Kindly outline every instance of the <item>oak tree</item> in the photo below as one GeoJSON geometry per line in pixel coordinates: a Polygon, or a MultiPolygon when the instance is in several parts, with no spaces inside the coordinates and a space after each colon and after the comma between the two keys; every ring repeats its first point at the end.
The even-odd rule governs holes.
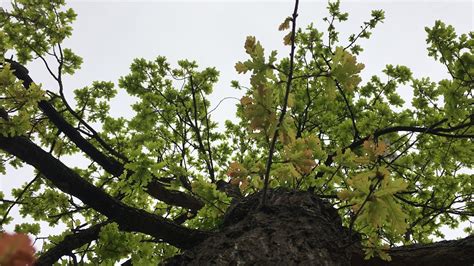
{"type": "MultiPolygon", "coordinates": [[[[60,0],[13,0],[10,9],[0,9],[0,170],[5,173],[6,163],[18,168],[28,163],[36,169],[31,181],[12,191],[13,199],[6,199],[0,191],[0,229],[13,221],[9,211],[17,204],[21,214],[54,225],[65,224],[68,230],[48,237],[38,254],[36,264],[111,264],[121,261],[127,264],[145,265],[162,262],[171,264],[236,263],[308,263],[314,265],[382,264],[397,265],[443,265],[447,262],[470,265],[474,260],[474,238],[432,243],[431,236],[441,236],[440,227],[444,225],[455,227],[473,217],[472,189],[474,154],[474,32],[457,35],[453,27],[438,21],[426,28],[428,55],[446,67],[450,77],[437,82],[427,77],[414,77],[408,67],[388,64],[383,70],[383,77],[375,75],[363,82],[360,75],[365,65],[356,58],[363,51],[358,40],[370,38],[372,30],[384,20],[384,11],[375,9],[359,31],[341,40],[336,27],[349,18],[337,1],[328,3],[327,29],[319,30],[311,24],[305,28],[298,28],[298,0],[291,15],[283,20],[279,28],[289,51],[288,57],[265,49],[255,36],[246,37],[244,48],[248,57],[234,64],[237,73],[250,74],[249,84],[232,83],[232,87],[246,91],[238,104],[237,121],[226,121],[223,132],[213,120],[209,97],[220,73],[213,67],[200,68],[195,61],[183,60],[173,64],[161,55],[152,60],[134,59],[129,73],[116,82],[98,81],[74,91],[75,101],[66,100],[64,76],[73,74],[81,66],[82,58],[62,44],[72,33],[72,23],[77,15],[60,0]],[[130,118],[116,117],[108,111],[118,89],[137,99],[132,106],[134,113],[130,118]],[[41,61],[59,88],[46,88],[31,77],[26,64],[35,60],[41,61]],[[90,162],[87,168],[70,167],[61,161],[61,157],[74,155],[90,162]],[[399,86],[410,87],[414,94],[408,104],[399,94],[399,86]]],[[[17,223],[14,231],[39,237],[41,227],[36,223],[17,223]]]]}

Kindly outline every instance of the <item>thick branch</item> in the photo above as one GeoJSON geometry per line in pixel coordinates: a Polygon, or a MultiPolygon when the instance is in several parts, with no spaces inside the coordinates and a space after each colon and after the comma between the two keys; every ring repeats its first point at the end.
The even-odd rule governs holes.
{"type": "Polygon", "coordinates": [[[201,201],[188,194],[175,190],[167,190],[161,183],[156,180],[154,180],[147,184],[146,189],[147,193],[151,195],[157,195],[161,201],[166,203],[183,207],[187,209],[196,210],[196,211],[202,208],[205,205],[201,201]]]}
{"type": "MultiPolygon", "coordinates": [[[[39,107],[55,126],[62,132],[82,151],[89,156],[92,160],[96,162],[107,172],[117,177],[121,176],[124,171],[124,165],[115,159],[104,154],[81,135],[72,125],[68,123],[54,107],[48,102],[44,100],[38,103],[39,107]]],[[[152,180],[146,187],[147,192],[153,197],[168,204],[182,207],[188,209],[198,209],[202,208],[204,204],[196,198],[183,192],[167,190],[161,183],[156,180],[152,180]]],[[[15,75],[18,79],[23,81],[23,85],[27,90],[33,82],[31,78],[28,74],[28,70],[20,64],[12,60],[8,60],[15,75]]],[[[133,172],[129,171],[129,175],[133,175],[133,172]]]]}
{"type": "Polygon", "coordinates": [[[446,134],[467,127],[474,126],[474,120],[471,120],[470,122],[463,124],[450,128],[430,128],[411,126],[401,126],[389,127],[375,132],[374,135],[379,136],[390,133],[403,131],[408,132],[415,132],[441,136],[449,138],[474,138],[474,134],[446,134]]]}
{"type": "MultiPolygon", "coordinates": [[[[110,221],[106,221],[92,226],[88,228],[66,236],[62,241],[58,243],[40,256],[35,263],[35,266],[46,265],[52,265],[60,259],[61,257],[69,255],[75,250],[99,238],[99,234],[103,226],[104,226],[110,223],[110,221]]],[[[190,218],[189,214],[186,212],[172,220],[177,224],[181,224],[190,218]]],[[[128,231],[127,228],[119,227],[123,231],[128,231]]]]}
{"type": "Polygon", "coordinates": [[[97,224],[86,229],[71,235],[66,236],[62,241],[55,246],[51,248],[46,252],[41,255],[37,260],[35,264],[36,266],[45,265],[52,265],[56,262],[63,256],[70,254],[73,250],[77,249],[90,242],[97,239],[101,228],[109,222],[102,222],[104,223],[97,224]]]}
{"type": "Polygon", "coordinates": [[[470,236],[463,239],[437,242],[430,244],[423,244],[413,245],[394,248],[389,251],[392,261],[388,262],[382,260],[378,258],[374,258],[364,262],[362,254],[353,254],[351,265],[356,266],[376,266],[403,266],[408,265],[419,266],[423,265],[430,266],[460,265],[459,266],[467,265],[471,266],[474,262],[474,236],[470,236]]]}
{"type": "Polygon", "coordinates": [[[190,248],[208,236],[208,233],[180,226],[162,217],[147,212],[143,210],[130,207],[117,200],[85,180],[57,159],[26,138],[17,136],[18,137],[0,137],[0,148],[17,157],[21,160],[33,166],[38,170],[49,180],[62,191],[79,199],[85,204],[97,211],[101,213],[127,230],[139,232],[153,236],[179,248],[190,248]]]}

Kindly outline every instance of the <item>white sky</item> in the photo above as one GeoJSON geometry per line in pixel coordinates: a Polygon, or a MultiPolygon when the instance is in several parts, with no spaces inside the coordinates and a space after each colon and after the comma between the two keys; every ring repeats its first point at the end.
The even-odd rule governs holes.
{"type": "MultiPolygon", "coordinates": [[[[137,3],[130,1],[75,1],[69,5],[78,13],[72,37],[65,44],[85,59],[82,68],[73,76],[65,80],[66,88],[72,89],[89,85],[94,80],[105,80],[116,81],[121,76],[127,74],[130,63],[134,58],[143,57],[150,60],[160,55],[166,56],[173,65],[180,59],[195,59],[201,67],[215,66],[221,73],[220,80],[211,99],[215,104],[225,96],[239,96],[241,92],[231,89],[229,85],[231,80],[238,79],[245,83],[248,76],[237,75],[233,65],[238,61],[247,59],[243,46],[246,36],[253,35],[261,41],[267,52],[278,49],[281,56],[288,56],[289,50],[282,43],[283,32],[276,31],[278,26],[286,16],[291,14],[293,7],[293,1],[219,2],[200,2],[196,1],[178,2],[146,1],[137,3]]],[[[429,76],[437,80],[448,76],[444,67],[427,56],[424,27],[433,25],[435,20],[439,19],[454,26],[458,32],[463,33],[473,29],[473,3],[468,1],[462,2],[451,1],[439,2],[388,2],[380,3],[364,1],[351,1],[342,3],[342,10],[350,13],[349,21],[340,26],[342,41],[351,33],[357,33],[362,22],[370,18],[370,12],[373,8],[386,10],[386,21],[375,29],[371,39],[360,42],[365,50],[358,59],[367,66],[363,72],[364,79],[380,72],[386,64],[404,64],[411,68],[416,76],[429,76]]],[[[304,26],[314,21],[320,30],[327,28],[321,18],[327,15],[325,1],[302,1],[297,24],[304,26]]],[[[214,115],[214,119],[221,121],[231,118],[234,111],[235,100],[228,100],[214,115]]],[[[120,94],[112,110],[114,114],[126,116],[130,114],[124,103],[128,103],[131,99],[120,94]]],[[[33,68],[31,72],[34,79],[51,85],[43,66],[37,63],[39,69],[33,68]]],[[[403,91],[403,95],[410,96],[410,91],[403,91]]]]}
{"type": "MultiPolygon", "coordinates": [[[[265,51],[279,50],[279,56],[287,56],[290,50],[281,43],[285,33],[277,31],[278,26],[293,10],[293,1],[214,1],[210,2],[192,1],[181,2],[145,1],[72,1],[69,6],[73,8],[78,15],[73,35],[63,46],[70,48],[85,59],[82,68],[74,76],[65,78],[65,87],[71,100],[73,89],[89,85],[95,80],[117,81],[119,77],[127,74],[129,66],[134,58],[141,57],[151,60],[160,55],[166,56],[173,65],[180,59],[189,59],[196,60],[200,67],[214,66],[221,72],[220,79],[211,98],[212,107],[222,98],[228,96],[240,96],[242,92],[234,91],[229,85],[231,80],[239,80],[245,85],[248,77],[235,73],[234,66],[237,61],[247,59],[243,46],[246,36],[253,35],[263,44],[265,51]]],[[[340,9],[349,13],[349,20],[339,27],[343,44],[347,43],[346,38],[349,34],[358,32],[363,21],[370,19],[370,11],[374,9],[383,9],[386,13],[386,20],[375,29],[370,40],[364,40],[360,43],[365,50],[357,59],[366,66],[362,77],[367,78],[380,72],[386,64],[402,64],[410,67],[416,77],[428,76],[435,80],[439,80],[448,76],[443,66],[427,56],[424,27],[434,25],[434,21],[438,19],[454,26],[458,33],[466,33],[473,30],[473,1],[376,1],[343,1],[340,9]]],[[[304,1],[300,3],[298,25],[304,26],[313,21],[320,30],[326,29],[322,19],[326,15],[326,1],[304,1]]],[[[10,189],[32,179],[31,169],[11,170],[6,176],[0,176],[0,189],[9,197],[10,189]]],[[[56,87],[43,66],[39,62],[29,65],[31,77],[38,83],[44,83],[43,88],[52,89],[56,87]]],[[[214,119],[222,122],[226,119],[233,119],[235,100],[225,101],[214,113],[214,119]]],[[[113,115],[122,116],[130,116],[129,109],[125,107],[131,101],[124,94],[120,94],[112,108],[113,115]]],[[[457,231],[446,231],[448,239],[463,235],[457,231]]],[[[403,95],[408,97],[412,94],[404,88],[403,95]]],[[[7,1],[0,1],[0,6],[5,6],[7,1]]],[[[50,230],[44,230],[43,234],[48,234],[50,230]]]]}

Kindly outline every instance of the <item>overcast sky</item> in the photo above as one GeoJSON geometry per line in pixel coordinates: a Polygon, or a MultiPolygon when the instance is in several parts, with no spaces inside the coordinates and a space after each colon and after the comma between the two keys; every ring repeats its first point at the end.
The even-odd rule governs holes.
{"type": "MultiPolygon", "coordinates": [[[[247,59],[243,46],[246,36],[253,35],[262,43],[267,52],[278,49],[280,56],[287,56],[290,48],[283,46],[282,39],[285,34],[277,30],[279,24],[292,12],[294,3],[290,1],[221,1],[207,2],[193,1],[179,2],[147,1],[140,2],[124,1],[72,1],[69,6],[79,14],[74,26],[73,36],[67,40],[64,46],[70,48],[85,59],[82,67],[74,76],[65,78],[65,87],[71,97],[73,89],[89,85],[95,80],[103,80],[116,82],[119,77],[128,74],[130,64],[134,58],[141,57],[151,60],[159,55],[166,56],[173,65],[180,59],[189,59],[196,60],[200,67],[214,66],[221,72],[220,79],[211,98],[212,107],[222,98],[228,96],[240,96],[241,92],[232,90],[229,85],[231,80],[239,80],[245,84],[248,77],[235,73],[234,66],[237,61],[247,59]]],[[[416,77],[428,76],[437,81],[448,76],[443,66],[427,56],[424,27],[434,25],[435,20],[441,20],[454,26],[458,33],[466,33],[473,29],[473,1],[467,1],[379,1],[375,2],[361,1],[343,1],[341,7],[343,11],[349,12],[349,20],[338,27],[342,33],[341,40],[346,44],[346,37],[352,33],[357,33],[364,20],[370,19],[370,11],[374,9],[383,9],[386,13],[386,20],[375,29],[370,40],[364,40],[360,43],[365,50],[357,59],[366,66],[362,74],[364,79],[380,72],[386,64],[402,64],[411,68],[416,77]]],[[[304,26],[313,21],[320,31],[327,27],[321,19],[326,15],[326,1],[302,1],[300,5],[297,25],[304,26]]],[[[30,170],[9,171],[8,176],[0,176],[0,189],[8,195],[11,187],[15,187],[33,178],[30,170]]],[[[29,65],[31,77],[38,83],[43,83],[45,89],[55,89],[55,85],[42,65],[38,62],[29,65]]],[[[215,119],[222,121],[233,117],[236,100],[224,102],[214,114],[215,119]]],[[[123,107],[131,102],[121,93],[113,106],[112,112],[118,116],[130,116],[128,109],[123,107]]],[[[405,87],[401,93],[408,98],[412,93],[405,87]]],[[[452,238],[458,236],[458,232],[447,237],[452,238]]],[[[2,6],[6,6],[6,1],[1,1],[2,6]]]]}

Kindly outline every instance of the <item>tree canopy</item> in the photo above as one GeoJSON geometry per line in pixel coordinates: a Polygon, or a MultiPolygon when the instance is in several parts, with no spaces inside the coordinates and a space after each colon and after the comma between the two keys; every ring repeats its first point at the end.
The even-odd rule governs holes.
{"type": "MultiPolygon", "coordinates": [[[[58,235],[48,236],[42,250],[37,253],[38,263],[112,263],[127,259],[136,265],[162,261],[195,246],[218,231],[229,206],[253,195],[260,209],[265,207],[269,191],[280,188],[310,192],[330,203],[337,211],[349,233],[359,236],[367,258],[378,257],[389,261],[390,247],[430,243],[433,236],[442,236],[441,225],[456,227],[474,216],[472,197],[474,153],[474,33],[457,34],[454,28],[440,21],[426,28],[428,55],[445,67],[450,77],[437,82],[431,77],[415,77],[407,66],[387,64],[380,75],[363,82],[360,74],[368,62],[359,62],[357,56],[364,50],[357,42],[371,37],[372,30],[385,19],[383,10],[374,10],[361,28],[346,40],[340,38],[337,26],[348,20],[349,14],[341,11],[339,1],[328,3],[327,29],[316,29],[313,24],[299,29],[298,20],[298,0],[291,16],[284,18],[278,29],[290,52],[288,56],[265,50],[258,37],[248,36],[243,48],[248,56],[235,64],[236,73],[251,75],[248,84],[232,82],[232,87],[246,92],[238,104],[237,121],[226,121],[223,132],[213,120],[209,97],[220,74],[214,67],[199,67],[195,61],[168,62],[163,55],[151,60],[139,58],[132,62],[129,73],[114,83],[110,81],[93,81],[91,85],[74,91],[74,102],[65,97],[64,75],[73,75],[81,66],[82,58],[62,44],[72,33],[72,23],[77,15],[60,0],[15,0],[10,9],[0,9],[0,170],[4,175],[6,163],[18,168],[27,163],[37,169],[31,181],[12,191],[13,199],[6,199],[0,190],[0,229],[13,221],[9,211],[17,204],[21,214],[54,225],[65,224],[68,229],[58,235]],[[132,105],[135,114],[130,118],[116,117],[110,113],[110,102],[119,90],[137,99],[132,105]],[[57,90],[42,87],[40,80],[32,80],[26,65],[35,60],[40,61],[57,83],[57,90]],[[71,155],[79,156],[90,163],[87,168],[68,167],[59,159],[71,155]],[[400,86],[412,88],[413,96],[407,104],[400,94],[400,86]]],[[[14,231],[40,237],[41,229],[38,223],[17,223],[14,231]]]]}

